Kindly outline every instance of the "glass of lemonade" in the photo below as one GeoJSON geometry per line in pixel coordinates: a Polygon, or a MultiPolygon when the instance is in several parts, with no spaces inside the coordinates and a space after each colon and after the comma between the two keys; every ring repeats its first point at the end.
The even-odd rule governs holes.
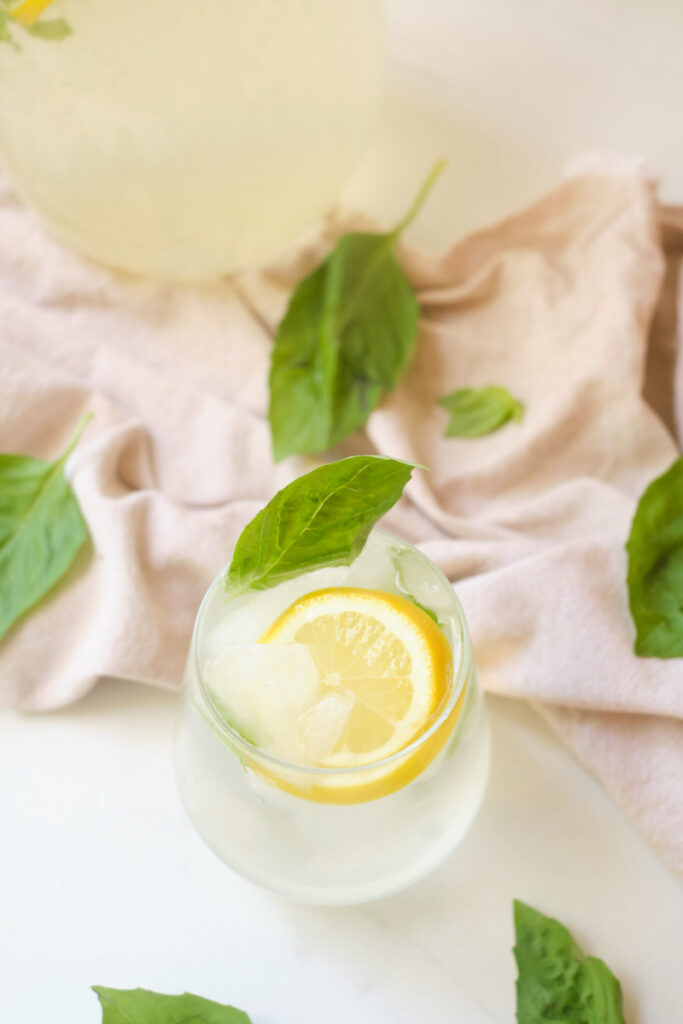
{"type": "Polygon", "coordinates": [[[176,746],[177,775],[184,804],[195,827],[215,853],[242,876],[267,889],[296,900],[320,904],[347,904],[383,897],[413,882],[437,865],[459,842],[476,816],[487,783],[490,755],[489,729],[464,614],[451,584],[423,554],[399,538],[374,528],[361,553],[350,566],[317,569],[273,587],[228,600],[221,575],[209,589],[197,617],[185,681],[183,710],[176,746]]]}
{"type": "Polygon", "coordinates": [[[314,222],[335,200],[361,152],[376,117],[382,90],[385,54],[382,0],[119,0],[0,0],[0,164],[21,194],[61,238],[87,256],[113,266],[162,277],[189,279],[215,276],[269,259],[314,222]],[[66,23],[71,33],[59,39],[48,26],[66,23]],[[19,18],[37,20],[23,28],[19,18]]]}

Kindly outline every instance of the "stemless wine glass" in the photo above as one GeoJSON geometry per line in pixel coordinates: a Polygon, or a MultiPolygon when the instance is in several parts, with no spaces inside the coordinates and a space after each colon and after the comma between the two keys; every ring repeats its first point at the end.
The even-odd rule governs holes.
{"type": "Polygon", "coordinates": [[[409,544],[383,531],[373,530],[360,557],[349,567],[312,571],[269,590],[227,601],[221,576],[210,586],[197,617],[187,668],[183,707],[176,745],[176,767],[180,791],[189,817],[206,842],[231,868],[258,885],[295,900],[328,905],[353,903],[381,897],[408,885],[437,865],[459,842],[474,819],[485,790],[490,760],[489,728],[462,609],[451,584],[427,558],[409,544]],[[436,617],[453,654],[454,671],[444,700],[428,728],[392,757],[351,769],[319,768],[285,759],[257,746],[238,729],[207,683],[207,665],[231,644],[251,644],[294,601],[323,587],[366,587],[407,598],[436,617]]]}
{"type": "Polygon", "coordinates": [[[218,275],[269,258],[315,220],[334,200],[362,150],[378,109],[384,68],[382,0],[138,0],[52,0],[35,27],[64,19],[72,33],[60,41],[30,34],[14,19],[7,22],[9,38],[0,37],[0,163],[19,191],[62,239],[96,261],[162,277],[199,278],[218,275]]]}

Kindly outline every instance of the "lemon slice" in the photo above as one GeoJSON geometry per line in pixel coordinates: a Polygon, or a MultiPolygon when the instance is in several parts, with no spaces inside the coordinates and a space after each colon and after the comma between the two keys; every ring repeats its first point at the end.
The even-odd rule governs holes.
{"type": "Polygon", "coordinates": [[[25,1],[11,11],[12,17],[17,21],[26,26],[32,25],[48,7],[52,4],[53,0],[23,0],[25,1]]]}
{"type": "Polygon", "coordinates": [[[447,700],[452,685],[453,667],[451,649],[443,633],[426,613],[406,599],[382,591],[347,588],[332,588],[309,593],[292,604],[261,637],[261,643],[306,645],[321,675],[318,698],[299,720],[299,739],[309,761],[318,767],[338,770],[332,775],[318,775],[303,782],[290,776],[270,777],[280,787],[310,799],[341,803],[358,802],[391,793],[419,774],[442,747],[454,725],[462,701],[427,741],[401,758],[400,753],[428,729],[447,700]],[[389,763],[376,765],[389,757],[389,763]]]}

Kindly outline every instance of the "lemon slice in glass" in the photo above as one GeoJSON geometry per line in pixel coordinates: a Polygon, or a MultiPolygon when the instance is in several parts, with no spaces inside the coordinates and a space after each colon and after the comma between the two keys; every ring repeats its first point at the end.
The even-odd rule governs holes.
{"type": "MultiPolygon", "coordinates": [[[[308,793],[297,793],[313,799],[344,803],[372,799],[394,791],[421,772],[440,749],[453,728],[461,702],[425,743],[399,756],[434,723],[439,711],[445,706],[452,686],[453,662],[450,646],[441,630],[426,613],[406,599],[383,591],[348,588],[333,588],[311,592],[293,603],[262,635],[261,643],[306,645],[321,675],[318,698],[298,720],[299,739],[309,764],[339,771],[339,775],[318,776],[308,793]],[[367,765],[367,772],[357,771],[367,765]]],[[[283,787],[293,792],[292,783],[285,781],[283,787]]]]}

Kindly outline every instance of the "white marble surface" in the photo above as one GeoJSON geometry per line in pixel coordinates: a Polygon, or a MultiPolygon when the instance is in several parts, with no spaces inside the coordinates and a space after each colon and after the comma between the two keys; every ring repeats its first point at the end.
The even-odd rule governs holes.
{"type": "Polygon", "coordinates": [[[514,1017],[511,902],[515,895],[566,921],[586,948],[604,957],[623,981],[629,1024],[671,1024],[680,1018],[680,951],[683,940],[683,895],[680,888],[598,786],[573,761],[529,708],[490,698],[494,746],[492,776],[484,806],[469,836],[440,870],[404,893],[360,908],[318,909],[288,904],[241,881],[216,859],[190,828],[176,793],[170,755],[178,699],[174,695],[112,680],[71,709],[51,716],[0,715],[0,803],[4,812],[0,852],[0,1019],[8,1024],[95,1024],[100,1016],[88,986],[145,987],[171,992],[185,989],[245,1008],[257,1024],[454,1024],[508,1024],[514,1017]]]}
{"type": "Polygon", "coordinates": [[[389,220],[399,215],[419,179],[438,156],[446,156],[451,163],[439,186],[443,203],[429,203],[413,235],[432,244],[445,245],[461,233],[485,224],[538,197],[576,160],[591,154],[616,154],[645,163],[659,181],[666,201],[683,203],[683,133],[678,129],[683,88],[683,61],[680,56],[683,33],[683,4],[678,0],[386,0],[392,63],[391,89],[381,127],[349,194],[350,200],[364,202],[371,193],[378,213],[389,220]]]}
{"type": "MultiPolygon", "coordinates": [[[[628,1024],[672,1024],[681,1017],[680,951],[683,946],[683,891],[600,788],[568,755],[529,708],[490,698],[494,745],[492,778],[482,812],[462,846],[435,875],[402,894],[362,908],[320,910],[289,905],[244,884],[220,864],[189,828],[176,794],[169,757],[177,697],[111,681],[72,709],[47,717],[0,714],[0,1020],[5,1024],[88,1024],[100,1018],[89,984],[191,991],[242,1006],[257,1024],[494,1024],[509,1024],[514,1016],[511,902],[515,895],[566,921],[587,949],[605,958],[624,983],[628,1024]]],[[[347,198],[383,219],[397,214],[436,155],[449,155],[452,164],[415,230],[416,239],[440,245],[550,186],[567,160],[588,150],[615,149],[644,156],[662,172],[668,197],[683,200],[683,135],[678,128],[683,69],[678,50],[683,29],[683,7],[675,0],[647,2],[539,0],[389,0],[392,86],[385,116],[347,198]]]]}

